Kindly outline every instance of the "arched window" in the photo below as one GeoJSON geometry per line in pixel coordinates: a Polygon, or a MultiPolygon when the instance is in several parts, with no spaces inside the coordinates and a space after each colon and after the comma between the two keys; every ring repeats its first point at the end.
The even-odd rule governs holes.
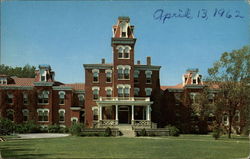
{"type": "Polygon", "coordinates": [[[38,121],[41,122],[48,122],[49,120],[49,109],[37,109],[38,117],[38,121]]]}
{"type": "Polygon", "coordinates": [[[59,105],[64,105],[65,103],[65,92],[64,91],[60,91],[58,92],[59,98],[59,105]]]}
{"type": "Polygon", "coordinates": [[[59,116],[59,121],[60,123],[65,122],[65,109],[60,109],[58,110],[59,116]]]}
{"type": "Polygon", "coordinates": [[[93,100],[97,100],[99,97],[99,87],[92,87],[93,95],[93,100]]]}
{"type": "Polygon", "coordinates": [[[152,88],[145,88],[146,96],[151,96],[152,88]]]}
{"type": "Polygon", "coordinates": [[[93,76],[93,81],[94,83],[98,83],[99,81],[99,70],[98,69],[94,69],[92,70],[93,76]]]}
{"type": "Polygon", "coordinates": [[[78,118],[76,117],[71,117],[71,122],[72,124],[76,124],[78,122],[78,118]]]}
{"type": "Polygon", "coordinates": [[[109,83],[111,82],[112,76],[112,70],[105,70],[106,74],[106,82],[109,83]]]}
{"type": "Polygon", "coordinates": [[[139,94],[140,88],[134,88],[134,94],[135,96],[139,96],[139,94]]]}
{"type": "Polygon", "coordinates": [[[39,92],[38,95],[38,103],[41,104],[48,104],[49,99],[48,101],[49,97],[49,91],[41,91],[43,92],[39,92]]]}

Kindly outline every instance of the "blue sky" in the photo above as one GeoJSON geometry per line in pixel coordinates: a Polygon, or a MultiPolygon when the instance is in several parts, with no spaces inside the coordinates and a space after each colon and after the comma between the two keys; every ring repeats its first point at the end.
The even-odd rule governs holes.
{"type": "Polygon", "coordinates": [[[141,63],[145,63],[147,55],[152,57],[152,64],[162,66],[160,74],[161,81],[161,85],[174,85],[181,82],[181,77],[187,68],[199,68],[201,74],[207,76],[207,70],[220,56],[225,51],[229,52],[235,49],[239,49],[245,45],[250,44],[249,24],[250,20],[249,17],[250,9],[249,4],[245,1],[155,1],[143,1],[139,2],[133,1],[121,1],[117,2],[109,1],[97,1],[93,2],[73,1],[9,1],[1,2],[1,63],[13,66],[23,66],[26,64],[37,66],[40,64],[50,64],[52,68],[56,73],[56,80],[67,83],[84,82],[84,73],[83,64],[90,63],[101,63],[101,58],[105,58],[108,63],[112,63],[112,50],[111,45],[112,27],[117,21],[117,16],[129,16],[131,19],[131,24],[135,26],[135,34],[137,41],[135,48],[135,61],[141,60],[141,63]],[[192,19],[178,17],[167,19],[164,23],[158,19],[154,19],[153,15],[158,8],[164,10],[164,15],[167,13],[180,13],[179,9],[184,11],[189,7],[192,19]],[[216,8],[226,10],[221,18],[218,14],[214,16],[216,8]],[[202,17],[201,9],[206,9],[208,19],[202,17]],[[226,18],[226,12],[232,14],[233,18],[226,18]],[[239,13],[243,18],[235,17],[239,13]],[[200,9],[200,16],[198,19],[198,13],[200,9]]]}

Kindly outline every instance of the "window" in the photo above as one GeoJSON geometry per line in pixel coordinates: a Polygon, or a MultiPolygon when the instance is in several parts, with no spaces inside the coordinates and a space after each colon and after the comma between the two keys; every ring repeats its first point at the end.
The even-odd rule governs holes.
{"type": "Polygon", "coordinates": [[[59,109],[58,113],[59,111],[59,121],[60,123],[65,122],[65,110],[63,109],[59,109]]]}
{"type": "Polygon", "coordinates": [[[58,92],[59,98],[59,105],[64,105],[65,103],[65,92],[64,91],[60,91],[58,92]]]}
{"type": "Polygon", "coordinates": [[[134,83],[138,83],[139,82],[138,78],[139,80],[139,70],[135,70],[134,73],[134,83]]]}
{"type": "Polygon", "coordinates": [[[76,124],[78,122],[78,118],[76,117],[72,117],[71,120],[72,124],[76,124]]]}
{"type": "Polygon", "coordinates": [[[124,97],[129,97],[130,91],[129,93],[130,89],[127,87],[125,87],[124,90],[124,97]]]}
{"type": "Polygon", "coordinates": [[[139,93],[140,89],[138,88],[134,88],[134,94],[135,96],[139,96],[139,93]]]}
{"type": "Polygon", "coordinates": [[[38,94],[38,103],[41,104],[48,104],[48,100],[49,96],[47,95],[49,95],[49,91],[43,91],[39,93],[38,94]]]}
{"type": "Polygon", "coordinates": [[[126,32],[122,32],[122,37],[126,37],[126,32]]]}
{"type": "Polygon", "coordinates": [[[48,122],[49,116],[49,110],[47,109],[39,109],[37,110],[38,114],[38,121],[41,122],[48,122]]]}
{"type": "Polygon", "coordinates": [[[118,78],[119,80],[130,79],[130,72],[131,66],[125,65],[126,66],[120,65],[118,67],[117,65],[118,73],[118,78]]]}
{"type": "Polygon", "coordinates": [[[131,71],[127,68],[125,68],[124,73],[124,79],[129,79],[129,71],[131,71]]]}
{"type": "Polygon", "coordinates": [[[26,105],[28,104],[28,94],[24,93],[23,96],[23,104],[26,105]]]}
{"type": "Polygon", "coordinates": [[[28,121],[29,114],[29,110],[25,109],[22,110],[23,117],[23,121],[26,122],[28,121]]]}
{"type": "Polygon", "coordinates": [[[229,123],[229,118],[227,114],[224,114],[222,118],[222,121],[224,125],[228,125],[229,123]]]}
{"type": "Polygon", "coordinates": [[[152,88],[145,88],[146,96],[151,96],[152,88]]]}
{"type": "Polygon", "coordinates": [[[41,81],[45,81],[46,77],[45,79],[45,76],[41,76],[41,81]]]}
{"type": "Polygon", "coordinates": [[[7,96],[7,103],[9,104],[13,104],[13,94],[12,93],[8,93],[7,96]]]}
{"type": "Polygon", "coordinates": [[[112,95],[112,88],[111,87],[107,87],[105,88],[106,92],[106,97],[111,97],[112,95]]]}
{"type": "Polygon", "coordinates": [[[93,100],[97,100],[99,97],[99,87],[92,87],[93,95],[93,100]]]}
{"type": "Polygon", "coordinates": [[[196,99],[197,101],[196,97],[197,98],[198,93],[191,92],[190,95],[191,102],[193,103],[193,104],[197,102],[196,99]]]}
{"type": "Polygon", "coordinates": [[[240,111],[238,110],[236,110],[234,118],[235,122],[240,122],[240,111]]]}
{"type": "Polygon", "coordinates": [[[92,107],[93,115],[93,120],[98,120],[98,107],[94,106],[96,107],[92,107]]]}
{"type": "Polygon", "coordinates": [[[123,79],[123,69],[122,68],[118,68],[118,79],[123,79]]]}
{"type": "Polygon", "coordinates": [[[118,50],[118,59],[129,59],[130,57],[130,53],[131,47],[127,45],[125,46],[123,46],[119,45],[119,47],[118,45],[116,49],[118,50]]]}
{"type": "Polygon", "coordinates": [[[84,95],[83,94],[79,94],[78,96],[79,102],[79,106],[83,106],[84,102],[84,95]]]}
{"type": "Polygon", "coordinates": [[[6,111],[7,115],[7,118],[12,121],[14,121],[14,113],[13,109],[7,109],[7,113],[6,111]]]}
{"type": "Polygon", "coordinates": [[[145,71],[146,77],[146,83],[148,84],[152,83],[151,82],[152,71],[145,71]]]}
{"type": "Polygon", "coordinates": [[[129,97],[130,95],[130,87],[131,89],[130,85],[119,85],[117,86],[118,90],[118,97],[129,97]]]}
{"type": "Polygon", "coordinates": [[[93,82],[95,83],[99,82],[99,70],[98,69],[94,69],[92,70],[93,76],[93,82]]]}
{"type": "Polygon", "coordinates": [[[124,88],[120,87],[118,89],[118,97],[123,97],[123,89],[124,88]]]}
{"type": "Polygon", "coordinates": [[[196,84],[196,79],[193,79],[193,84],[196,84]]]}
{"type": "Polygon", "coordinates": [[[105,71],[106,73],[106,82],[109,83],[111,82],[112,75],[112,71],[111,70],[107,70],[105,71]]]}
{"type": "Polygon", "coordinates": [[[213,104],[214,102],[214,96],[216,96],[212,93],[209,93],[208,96],[208,100],[210,104],[213,104]]]}

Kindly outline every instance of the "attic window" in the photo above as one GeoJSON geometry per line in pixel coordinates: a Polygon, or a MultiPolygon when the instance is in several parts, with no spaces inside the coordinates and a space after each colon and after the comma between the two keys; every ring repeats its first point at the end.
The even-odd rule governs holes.
{"type": "Polygon", "coordinates": [[[193,79],[193,84],[196,84],[196,79],[193,79]]]}
{"type": "Polygon", "coordinates": [[[126,37],[126,32],[122,32],[122,37],[126,37]]]}

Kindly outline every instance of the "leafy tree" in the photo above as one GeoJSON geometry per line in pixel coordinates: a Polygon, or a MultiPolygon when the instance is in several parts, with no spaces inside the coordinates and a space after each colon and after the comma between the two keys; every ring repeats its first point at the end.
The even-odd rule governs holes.
{"type": "MultiPolygon", "coordinates": [[[[220,60],[214,63],[213,67],[208,69],[209,76],[210,82],[211,80],[211,85],[216,85],[219,89],[215,102],[216,111],[219,118],[222,118],[223,112],[227,114],[229,119],[228,132],[228,137],[231,138],[233,120],[236,114],[236,110],[240,110],[242,112],[246,112],[247,108],[249,104],[249,86],[250,80],[249,82],[250,76],[250,48],[246,46],[238,50],[234,50],[231,52],[224,52],[221,57],[220,60]]],[[[240,115],[244,115],[243,113],[240,115]]]]}
{"type": "Polygon", "coordinates": [[[33,66],[28,65],[28,64],[23,67],[13,67],[5,65],[1,64],[3,65],[0,65],[0,74],[3,74],[11,76],[16,76],[22,78],[20,77],[27,78],[34,78],[35,76],[35,69],[37,69],[33,66]]]}

